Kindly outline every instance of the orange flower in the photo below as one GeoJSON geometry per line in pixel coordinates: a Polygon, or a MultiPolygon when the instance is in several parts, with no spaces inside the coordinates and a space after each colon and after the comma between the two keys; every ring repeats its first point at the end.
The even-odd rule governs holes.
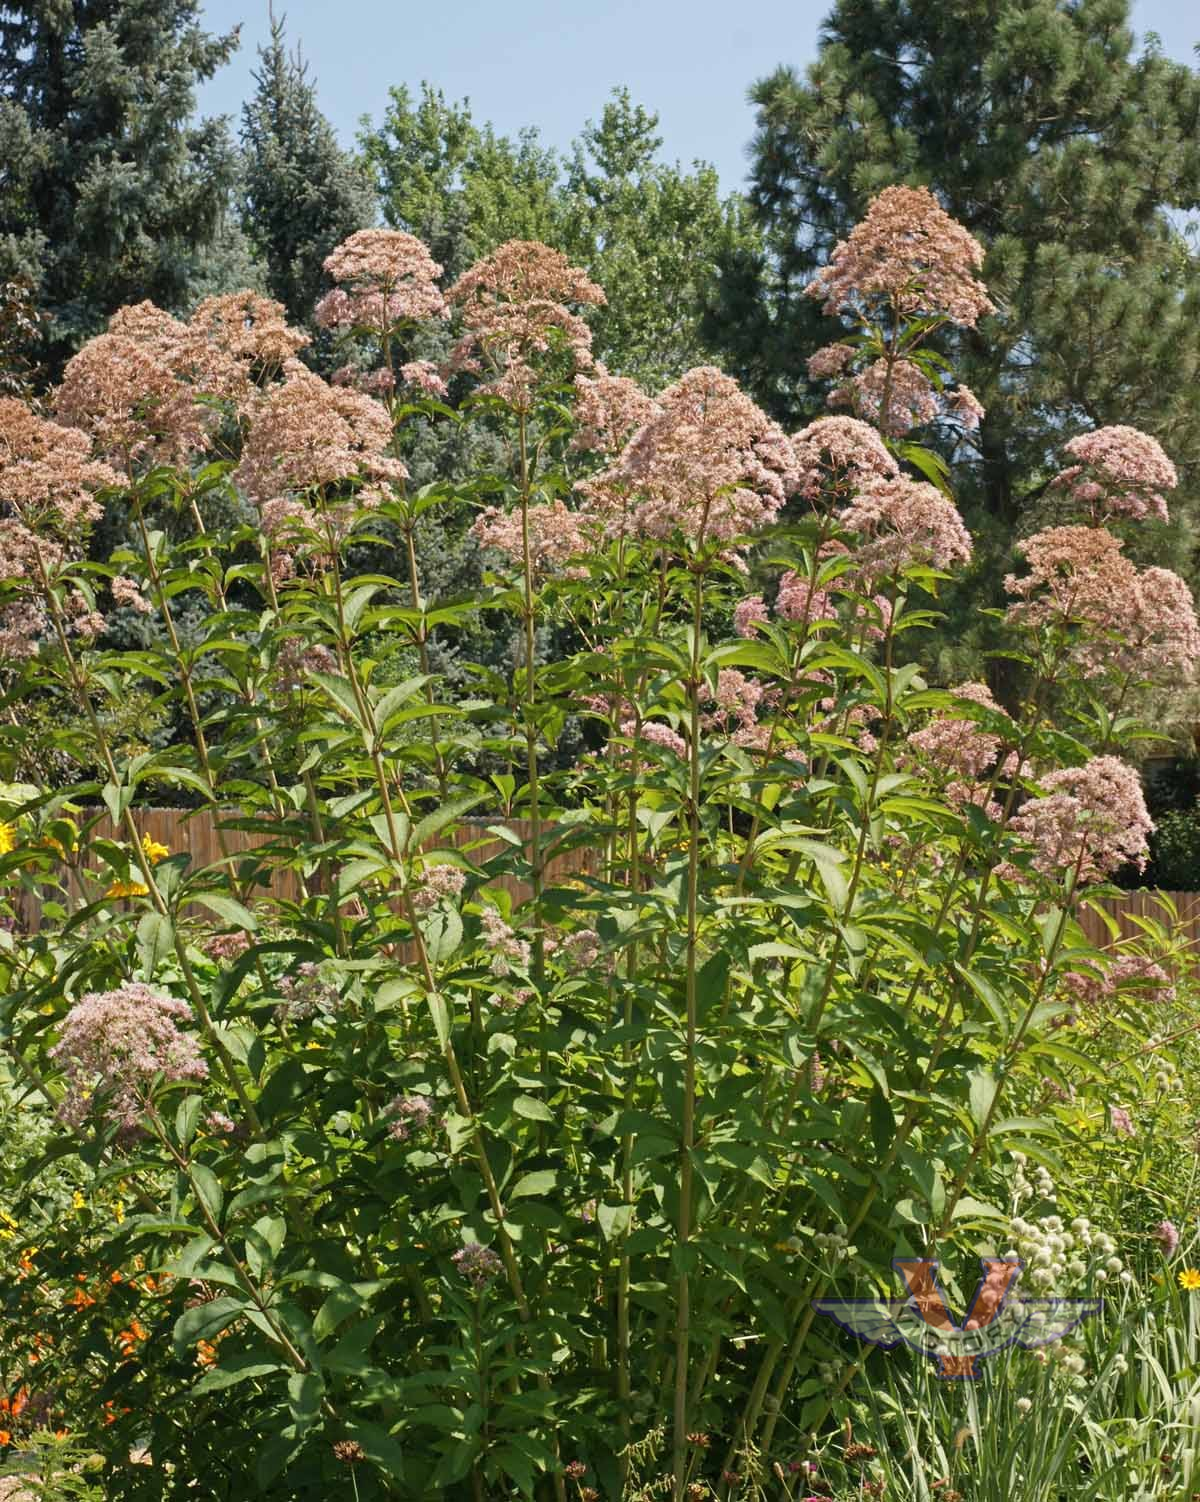
{"type": "Polygon", "coordinates": [[[0,1448],[11,1446],[13,1442],[11,1433],[8,1430],[0,1429],[0,1448]]]}
{"type": "Polygon", "coordinates": [[[95,1298],[89,1295],[84,1288],[80,1287],[75,1290],[72,1297],[69,1301],[70,1305],[78,1309],[84,1309],[90,1307],[96,1303],[95,1298]]]}
{"type": "Polygon", "coordinates": [[[200,1340],[197,1349],[196,1364],[205,1367],[210,1367],[216,1363],[218,1356],[216,1345],[206,1340],[200,1340]]]}

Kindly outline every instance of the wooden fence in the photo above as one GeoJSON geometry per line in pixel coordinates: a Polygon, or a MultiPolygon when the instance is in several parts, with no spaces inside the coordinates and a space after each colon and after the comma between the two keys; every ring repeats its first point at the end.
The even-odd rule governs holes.
{"type": "MultiPolygon", "coordinates": [[[[194,869],[221,865],[238,881],[239,858],[263,851],[262,865],[251,893],[294,902],[301,896],[301,874],[278,861],[288,858],[287,839],[281,840],[272,820],[259,832],[249,828],[229,828],[229,821],[244,822],[239,816],[210,809],[138,808],[134,816],[141,835],[175,853],[188,852],[194,869]]],[[[464,849],[474,861],[487,860],[512,844],[488,833],[488,826],[502,827],[528,845],[533,828],[530,820],[497,818],[466,820],[438,835],[437,844],[464,849]]],[[[596,868],[594,853],[586,848],[552,851],[545,867],[547,883],[560,882],[596,868]]],[[[93,882],[84,882],[70,869],[58,873],[72,906],[97,900],[103,888],[93,882]]],[[[22,892],[16,904],[21,929],[30,933],[40,927],[40,904],[35,893],[22,892]]],[[[530,885],[516,876],[500,873],[489,884],[508,890],[517,904],[530,896],[530,885]]],[[[125,830],[116,831],[107,812],[90,827],[89,838],[125,840],[125,830]]],[[[318,870],[306,882],[309,892],[322,890],[322,879],[318,870]]],[[[139,879],[136,867],[132,868],[131,881],[139,879]]],[[[93,860],[89,867],[94,870],[101,864],[93,860]]]]}
{"type": "MultiPolygon", "coordinates": [[[[251,829],[229,828],[223,821],[231,817],[209,809],[139,808],[134,815],[140,832],[173,852],[188,851],[196,868],[218,864],[228,856],[235,858],[276,842],[277,854],[286,858],[287,847],[268,826],[260,834],[251,829]]],[[[1118,937],[1132,937],[1141,931],[1135,919],[1141,916],[1182,932],[1191,943],[1200,945],[1200,892],[1161,892],[1141,890],[1091,902],[1118,923],[1118,937]]],[[[505,842],[487,833],[488,825],[501,825],[527,844],[532,834],[530,821],[498,818],[463,821],[438,840],[460,848],[471,847],[472,858],[485,860],[501,851],[505,842]]],[[[552,854],[545,869],[550,884],[596,869],[596,852],[578,848],[552,854]]],[[[262,873],[266,881],[258,890],[283,900],[297,900],[300,894],[299,874],[283,864],[266,864],[262,873]]],[[[1080,911],[1080,923],[1091,942],[1104,948],[1114,938],[1100,913],[1085,905],[1080,911]]],[[[34,894],[24,894],[18,908],[22,925],[28,931],[37,928],[41,914],[34,894]]],[[[510,891],[516,903],[529,897],[529,885],[515,876],[502,875],[493,883],[510,891]]],[[[88,890],[70,873],[66,884],[73,903],[96,899],[99,888],[88,890]]],[[[95,826],[92,835],[113,838],[113,824],[106,813],[95,826]]],[[[321,887],[318,875],[308,884],[311,891],[321,887]]],[[[272,859],[270,850],[263,852],[267,863],[272,859]]]]}

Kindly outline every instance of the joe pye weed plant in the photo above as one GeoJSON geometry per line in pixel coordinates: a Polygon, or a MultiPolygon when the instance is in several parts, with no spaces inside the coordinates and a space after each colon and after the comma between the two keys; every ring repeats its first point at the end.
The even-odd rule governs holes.
{"type": "Polygon", "coordinates": [[[951,375],[955,340],[993,317],[977,244],[921,189],[883,192],[811,290],[845,323],[844,339],[812,357],[840,411],[788,436],[718,370],[699,367],[656,395],[593,364],[585,313],[604,293],[547,246],[510,241],[445,289],[425,248],[400,231],[363,230],[333,254],[320,319],[346,343],[347,363],[329,383],[306,367],[279,308],[252,294],[207,300],[185,323],[146,304],[125,310],[70,363],[48,413],[0,401],[4,685],[9,706],[50,693],[84,715],[95,783],[33,789],[9,806],[4,874],[41,895],[43,923],[3,935],[3,1040],[27,1110],[54,1121],[49,1156],[128,1189],[129,1214],[101,1231],[105,1266],[144,1269],[131,1343],[131,1306],[71,1305],[69,1228],[36,1246],[30,1279],[6,1293],[2,1364],[13,1382],[90,1401],[107,1496],[320,1497],[797,1497],[820,1466],[846,1352],[810,1304],[827,1288],[890,1289],[893,1256],[938,1254],[953,1299],[1009,1216],[999,1175],[1014,1150],[1058,1174],[1081,1111],[1109,1119],[1106,1067],[1077,1044],[1073,975],[1103,983],[1114,961],[1085,942],[1077,909],[1122,863],[1143,858],[1150,823],[1129,753],[1144,688],[1192,668],[1200,637],[1183,581],[1125,559],[1121,529],[1165,514],[1175,471],[1156,443],[1128,427],[1085,434],[1046,461],[1056,523],[1024,541],[1009,592],[1011,702],[1001,707],[983,683],[932,687],[914,657],[942,581],[972,560],[946,464],[913,436],[938,426],[963,464],[973,463],[980,404],[951,375]],[[182,793],[261,842],[206,865],[146,846],[138,811],[182,793]],[[417,431],[482,423],[506,445],[507,468],[412,490],[403,457],[417,431]],[[430,522],[475,534],[489,565],[476,597],[429,599],[418,539],[430,522]],[[512,623],[508,670],[474,668],[470,696],[449,694],[430,664],[482,610],[512,623]],[[190,728],[171,749],[124,757],[105,736],[106,705],[148,688],[190,728]],[[86,529],[119,500],[130,508],[134,541],[104,566],[85,560],[86,529]],[[105,650],[105,612],[116,601],[162,623],[142,651],[105,650]],[[450,317],[459,336],[445,369],[418,358],[427,324],[450,317]],[[1070,1081],[1072,1111],[1047,1104],[1045,1083],[1070,1081]],[[583,755],[559,755],[567,724],[582,724],[583,755]],[[569,650],[539,657],[548,627],[569,650]]]}

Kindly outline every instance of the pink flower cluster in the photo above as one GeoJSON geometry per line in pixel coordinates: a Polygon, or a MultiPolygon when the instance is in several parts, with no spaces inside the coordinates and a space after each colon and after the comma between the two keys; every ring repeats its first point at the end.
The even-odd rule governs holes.
{"type": "Polygon", "coordinates": [[[769,524],[801,481],[795,454],[787,437],[740,389],[736,382],[711,366],[693,368],[659,397],[658,411],[637,431],[610,469],[580,486],[597,511],[613,510],[615,496],[635,498],[628,520],[636,534],[666,542],[681,533],[696,544],[730,541],[769,524]]]}
{"type": "Polygon", "coordinates": [[[825,312],[835,315],[847,307],[859,313],[881,299],[899,316],[928,314],[967,328],[974,327],[980,317],[995,310],[976,274],[983,264],[983,249],[964,227],[947,214],[927,188],[896,186],[885,189],[870,204],[866,216],[834,250],[829,260],[804,291],[823,300],[825,312]]]}
{"type": "Polygon", "coordinates": [[[108,331],[88,342],[68,363],[53,403],[61,421],[89,433],[98,452],[129,467],[138,462],[185,463],[208,448],[224,416],[222,408],[200,398],[213,398],[240,416],[253,404],[259,386],[293,364],[296,351],[308,342],[307,336],[288,327],[281,306],[248,291],[204,300],[187,324],[146,302],[121,309],[110,319],[108,331]]]}
{"type": "Polygon", "coordinates": [[[571,449],[612,455],[618,453],[634,432],[644,426],[658,411],[658,404],[630,378],[610,375],[603,365],[596,364],[594,376],[576,375],[574,382],[575,396],[574,415],[576,430],[570,445],[571,449]]]}
{"type": "Polygon", "coordinates": [[[130,608],[139,614],[149,614],[153,607],[143,594],[135,581],[125,576],[118,576],[113,578],[110,584],[110,591],[116,604],[130,608]]]}
{"type": "Polygon", "coordinates": [[[427,912],[440,903],[458,897],[465,886],[466,874],[462,869],[448,864],[436,864],[424,869],[421,873],[419,883],[414,887],[411,898],[413,907],[417,912],[427,912]]]}
{"type": "MultiPolygon", "coordinates": [[[[531,565],[535,571],[542,572],[559,567],[586,549],[580,513],[571,512],[557,496],[553,501],[529,507],[527,516],[531,565]]],[[[481,547],[497,550],[519,566],[523,566],[524,550],[522,513],[519,508],[510,511],[488,506],[469,529],[481,547]]]]}
{"type": "Polygon", "coordinates": [[[780,619],[805,623],[837,620],[836,605],[832,593],[818,587],[809,579],[789,569],[780,579],[775,602],[775,611],[780,619]]]}
{"type": "MultiPolygon", "coordinates": [[[[1137,771],[1109,754],[1092,759],[1083,766],[1058,770],[1042,778],[1043,795],[1028,800],[1011,822],[1012,831],[1030,843],[1034,870],[1057,880],[1077,871],[1079,884],[1103,880],[1129,861],[1143,868],[1147,857],[1147,839],[1154,826],[1147,811],[1137,771]]],[[[1005,867],[1003,875],[1014,875],[1012,867],[1005,867]]]]}
{"type": "Polygon", "coordinates": [[[358,231],[336,248],[324,261],[325,270],[338,286],[318,302],[313,315],[319,326],[339,330],[363,329],[384,336],[398,325],[448,317],[448,306],[437,284],[442,269],[419,239],[399,230],[377,228],[358,231]]]}
{"type": "Polygon", "coordinates": [[[460,310],[465,333],[450,355],[450,368],[480,372],[484,361],[495,376],[480,389],[500,398],[517,410],[528,410],[537,382],[536,358],[558,348],[575,370],[591,367],[591,332],[585,321],[567,305],[596,306],[606,302],[602,290],[558,251],[536,241],[511,240],[502,245],[463,274],[449,290],[448,300],[460,310]]]}
{"type": "Polygon", "coordinates": [[[847,531],[861,533],[864,540],[853,553],[855,565],[867,582],[897,573],[917,565],[929,565],[943,571],[972,557],[971,539],[954,504],[939,490],[929,483],[902,478],[871,481],[838,516],[839,524],[847,531]]]}
{"type": "MultiPolygon", "coordinates": [[[[957,716],[950,712],[941,712],[932,719],[929,725],[907,736],[907,745],[944,773],[957,780],[974,780],[994,767],[1002,743],[1000,736],[986,730],[974,719],[957,716]]],[[[998,714],[1002,713],[985,683],[963,683],[951,691],[956,698],[967,701],[998,714]]]]}
{"type": "Polygon", "coordinates": [[[491,1249],[473,1242],[466,1245],[452,1256],[452,1261],[457,1269],[477,1290],[481,1290],[503,1271],[502,1259],[491,1249]]]}
{"type": "Polygon", "coordinates": [[[91,459],[88,439],[82,432],[37,417],[24,402],[16,398],[0,398],[0,501],[5,511],[5,524],[18,524],[32,533],[49,531],[66,541],[77,542],[90,524],[102,514],[96,494],[120,483],[118,474],[106,464],[91,459]]]}
{"type": "Polygon", "coordinates": [[[893,478],[900,474],[897,462],[887,450],[875,429],[855,418],[835,416],[817,419],[793,437],[792,445],[800,475],[799,493],[809,499],[816,499],[826,487],[836,491],[855,487],[876,477],[893,478]]]}
{"type": "Polygon", "coordinates": [[[486,907],[481,914],[481,927],[484,943],[493,953],[491,968],[493,973],[499,977],[510,975],[514,966],[526,971],[530,962],[530,946],[526,941],[519,939],[494,907],[486,907]]]}
{"type": "Polygon", "coordinates": [[[260,505],[281,496],[339,487],[359,477],[369,482],[357,493],[360,505],[386,499],[388,485],[401,483],[408,475],[404,463],[388,454],[393,435],[389,414],[380,404],[358,391],[329,385],[313,372],[295,367],[286,382],[267,391],[256,405],[235,478],[260,505]]]}
{"type": "Polygon", "coordinates": [[[1130,426],[1113,424],[1081,435],[1067,442],[1064,450],[1077,462],[1054,477],[1053,486],[1066,489],[1072,498],[1089,507],[1095,521],[1107,514],[1125,514],[1137,520],[1152,516],[1165,523],[1170,517],[1163,492],[1173,490],[1179,481],[1176,468],[1154,438],[1130,426]]]}
{"type": "Polygon", "coordinates": [[[1095,1010],[1116,998],[1127,997],[1131,1000],[1167,1004],[1175,1001],[1176,991],[1170,976],[1162,966],[1147,956],[1136,954],[1121,955],[1104,973],[1071,971],[1063,975],[1063,984],[1074,1000],[1087,1010],[1095,1010]]]}
{"type": "Polygon", "coordinates": [[[80,1126],[93,1109],[126,1132],[138,1128],[156,1082],[200,1081],[207,1076],[207,1067],[194,1037],[180,1030],[178,1023],[192,1019],[189,1007],[179,999],[160,994],[143,983],[129,982],[113,991],[87,994],[69,1010],[50,1055],[63,1067],[69,1088],[58,1113],[71,1126],[80,1126]]]}
{"type": "Polygon", "coordinates": [[[385,1114],[390,1120],[388,1134],[394,1141],[407,1141],[414,1131],[424,1130],[433,1118],[433,1103],[428,1096],[421,1095],[395,1097],[387,1106],[385,1114]]]}
{"type": "Polygon", "coordinates": [[[1026,577],[1006,576],[1005,587],[1016,599],[1007,612],[1008,623],[1040,630],[1047,626],[1080,628],[1071,654],[1089,672],[1111,672],[1143,681],[1170,681],[1174,676],[1191,674],[1200,655],[1200,631],[1190,590],[1174,572],[1155,567],[1140,571],[1122,553],[1123,542],[1105,528],[1070,526],[1046,529],[1016,544],[1031,566],[1026,577]]]}

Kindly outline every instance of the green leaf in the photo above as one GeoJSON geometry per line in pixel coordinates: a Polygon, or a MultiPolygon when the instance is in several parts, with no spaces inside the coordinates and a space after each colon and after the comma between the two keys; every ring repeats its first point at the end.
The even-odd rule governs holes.
{"type": "Polygon", "coordinates": [[[597,1206],[597,1220],[606,1239],[611,1241],[629,1235],[635,1206],[631,1204],[608,1204],[602,1201],[597,1206]]]}
{"type": "Polygon", "coordinates": [[[509,1192],[509,1199],[513,1200],[527,1196],[539,1196],[550,1193],[557,1185],[557,1173],[552,1170],[542,1170],[525,1174],[520,1178],[509,1192]]]}
{"type": "Polygon", "coordinates": [[[185,1152],[194,1137],[203,1103],[203,1098],[199,1095],[190,1095],[177,1108],[175,1123],[177,1146],[185,1152]]]}
{"type": "Polygon", "coordinates": [[[225,1330],[247,1311],[243,1300],[224,1295],[184,1311],[177,1320],[173,1329],[173,1341],[176,1355],[182,1357],[191,1354],[194,1347],[201,1339],[209,1339],[225,1330]]]}
{"type": "Polygon", "coordinates": [[[519,1095],[513,1100],[512,1109],[516,1114],[527,1119],[543,1122],[554,1122],[555,1118],[553,1114],[544,1103],[533,1097],[526,1095],[519,1095]]]}
{"type": "Polygon", "coordinates": [[[204,1164],[193,1162],[190,1166],[190,1176],[197,1196],[214,1221],[219,1221],[224,1201],[223,1190],[214,1173],[204,1164]]]}
{"type": "Polygon", "coordinates": [[[160,964],[174,950],[174,928],[169,917],[156,911],[148,911],[140,918],[137,929],[137,941],[140,964],[146,981],[152,982],[160,964]]]}
{"type": "Polygon", "coordinates": [[[186,906],[199,903],[208,908],[220,918],[246,932],[254,932],[258,926],[258,921],[254,914],[240,902],[226,894],[214,892],[189,893],[186,906]]]}

